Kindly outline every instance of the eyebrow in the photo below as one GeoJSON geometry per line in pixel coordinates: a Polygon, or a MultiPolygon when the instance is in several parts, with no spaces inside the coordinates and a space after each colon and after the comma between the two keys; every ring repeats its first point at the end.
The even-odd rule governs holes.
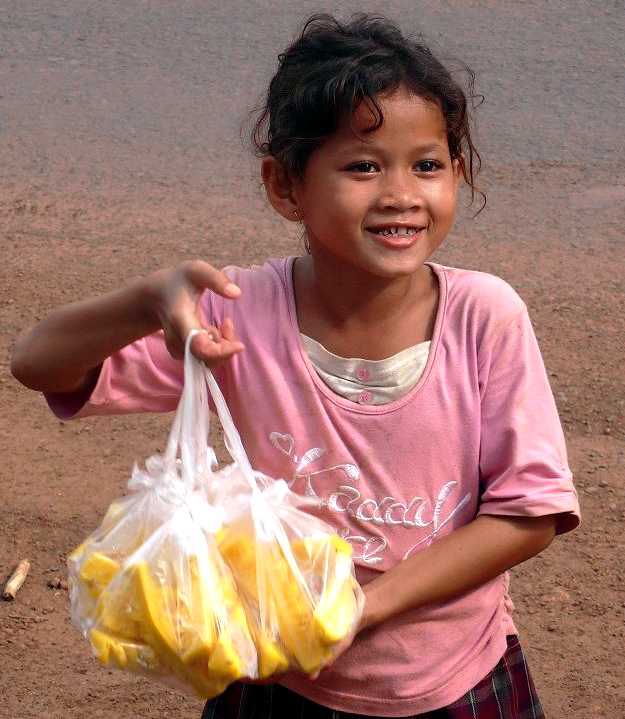
{"type": "MultiPolygon", "coordinates": [[[[376,151],[384,151],[373,143],[369,143],[356,141],[352,141],[340,150],[340,154],[358,152],[365,150],[376,151]]],[[[428,153],[445,149],[443,144],[439,142],[434,142],[413,147],[411,151],[418,153],[428,153]]]]}

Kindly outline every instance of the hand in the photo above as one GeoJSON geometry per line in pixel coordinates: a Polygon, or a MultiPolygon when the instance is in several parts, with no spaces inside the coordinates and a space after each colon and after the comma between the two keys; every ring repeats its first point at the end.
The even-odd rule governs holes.
{"type": "Polygon", "coordinates": [[[199,310],[199,301],[204,290],[208,289],[228,299],[236,299],[240,294],[240,290],[223,272],[200,260],[185,262],[173,269],[159,271],[147,278],[148,296],[148,311],[153,313],[164,332],[166,346],[171,355],[176,358],[183,358],[186,337],[192,329],[206,329],[192,339],[191,350],[196,357],[206,363],[209,367],[213,367],[227,360],[244,349],[244,345],[237,339],[231,319],[225,318],[221,326],[202,326],[199,310]]]}

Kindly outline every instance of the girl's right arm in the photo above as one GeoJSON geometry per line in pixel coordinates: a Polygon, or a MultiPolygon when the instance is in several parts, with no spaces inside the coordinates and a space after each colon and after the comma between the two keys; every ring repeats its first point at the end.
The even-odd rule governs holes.
{"type": "MultiPolygon", "coordinates": [[[[126,287],[98,297],[65,305],[55,310],[45,319],[19,336],[12,355],[11,370],[16,379],[31,389],[52,393],[73,392],[92,384],[103,361],[116,351],[138,339],[162,329],[169,352],[175,357],[183,357],[185,339],[191,329],[202,327],[199,311],[199,299],[204,290],[209,289],[229,299],[237,299],[241,290],[223,273],[204,261],[188,261],[175,268],[160,271],[135,281],[126,287]]],[[[209,331],[195,336],[192,343],[192,353],[212,367],[245,349],[236,337],[231,321],[226,319],[221,327],[204,327],[209,331]]]]}

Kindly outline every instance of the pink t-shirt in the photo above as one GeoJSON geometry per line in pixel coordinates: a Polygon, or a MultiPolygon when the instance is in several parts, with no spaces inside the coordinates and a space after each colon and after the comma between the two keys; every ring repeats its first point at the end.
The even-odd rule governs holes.
{"type": "MultiPolygon", "coordinates": [[[[420,380],[406,395],[388,404],[374,406],[338,397],[317,375],[300,343],[292,282],[292,257],[249,269],[229,268],[227,272],[243,291],[236,302],[205,292],[201,311],[212,324],[229,315],[247,349],[215,373],[253,466],[272,477],[287,479],[294,491],[315,495],[322,501],[318,513],[352,544],[358,578],[364,583],[481,514],[528,516],[558,514],[558,532],[570,531],[579,524],[579,506],[567,461],[564,438],[546,373],[524,303],[509,285],[492,275],[430,264],[439,281],[440,299],[428,361],[420,380]]],[[[515,633],[506,573],[452,600],[406,612],[358,636],[350,649],[314,682],[301,675],[287,674],[280,682],[316,702],[342,711],[383,716],[404,716],[427,712],[455,701],[482,679],[497,663],[506,649],[506,634],[515,633]]],[[[138,341],[105,360],[93,394],[75,416],[175,409],[182,388],[182,364],[168,355],[161,332],[138,341]]],[[[50,405],[61,418],[72,414],[72,397],[48,396],[50,405]]]]}

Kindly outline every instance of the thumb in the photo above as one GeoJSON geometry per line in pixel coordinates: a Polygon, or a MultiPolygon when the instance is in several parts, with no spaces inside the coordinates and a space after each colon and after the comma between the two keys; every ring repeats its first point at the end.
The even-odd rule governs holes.
{"type": "Polygon", "coordinates": [[[241,293],[240,288],[234,283],[230,279],[222,270],[219,270],[208,263],[200,260],[189,261],[186,269],[187,279],[199,290],[210,289],[228,299],[235,299],[239,297],[241,293]]]}

